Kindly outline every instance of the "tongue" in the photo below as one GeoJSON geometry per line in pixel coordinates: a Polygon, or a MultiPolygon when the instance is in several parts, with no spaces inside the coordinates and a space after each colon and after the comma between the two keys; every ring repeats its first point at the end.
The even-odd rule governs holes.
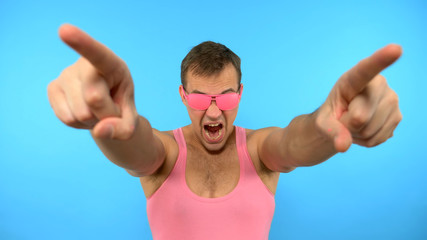
{"type": "Polygon", "coordinates": [[[222,128],[219,126],[215,126],[217,127],[207,127],[208,133],[209,131],[209,136],[213,138],[216,138],[218,136],[219,132],[219,130],[222,128]]]}
{"type": "Polygon", "coordinates": [[[209,132],[213,132],[217,131],[221,129],[221,127],[219,126],[212,127],[208,126],[208,128],[209,132]]]}

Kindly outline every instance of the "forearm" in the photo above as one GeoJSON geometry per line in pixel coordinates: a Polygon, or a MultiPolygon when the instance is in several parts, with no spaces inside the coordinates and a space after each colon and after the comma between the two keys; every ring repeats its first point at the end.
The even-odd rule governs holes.
{"type": "Polygon", "coordinates": [[[301,115],[293,119],[287,127],[272,132],[268,137],[263,146],[268,154],[270,161],[274,168],[283,169],[283,170],[301,166],[312,166],[320,163],[328,159],[337,153],[334,147],[334,143],[320,133],[316,126],[316,112],[311,114],[301,115]]]}
{"type": "Polygon", "coordinates": [[[288,158],[298,166],[312,166],[320,163],[328,159],[337,153],[335,149],[333,141],[323,135],[316,126],[316,111],[315,113],[300,116],[294,119],[288,127],[287,133],[282,135],[281,143],[283,147],[287,145],[288,152],[286,154],[286,158],[288,158]]]}
{"type": "Polygon", "coordinates": [[[138,116],[138,118],[134,133],[130,139],[126,140],[103,139],[94,137],[92,132],[92,136],[100,149],[108,159],[117,165],[128,170],[144,175],[151,174],[163,161],[165,157],[165,153],[163,145],[157,136],[154,135],[153,130],[148,120],[141,116],[138,116]]]}

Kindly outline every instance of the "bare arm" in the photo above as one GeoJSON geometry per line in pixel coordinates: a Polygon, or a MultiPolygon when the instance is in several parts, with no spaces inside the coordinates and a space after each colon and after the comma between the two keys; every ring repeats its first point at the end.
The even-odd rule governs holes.
{"type": "Polygon", "coordinates": [[[334,86],[324,104],[313,113],[297,117],[284,129],[277,128],[271,129],[261,137],[258,151],[260,158],[268,168],[274,171],[288,172],[299,166],[310,166],[318,164],[328,159],[338,152],[346,152],[352,143],[368,147],[372,147],[382,143],[392,136],[394,130],[402,118],[398,105],[398,98],[395,92],[389,88],[385,78],[378,74],[398,59],[401,54],[401,48],[396,45],[389,45],[363,60],[343,75],[334,86]]]}
{"type": "Polygon", "coordinates": [[[132,175],[139,176],[152,174],[164,161],[166,152],[158,131],[153,130],[148,120],[138,115],[134,101],[134,87],[132,78],[125,62],[104,45],[98,42],[76,27],[69,25],[63,25],[59,30],[59,35],[64,42],[82,56],[78,61],[64,70],[59,77],[50,83],[48,87],[48,95],[50,103],[57,117],[68,126],[81,129],[89,129],[94,139],[107,158],[117,165],[126,169],[132,175]]]}
{"type": "Polygon", "coordinates": [[[126,140],[122,140],[99,138],[95,137],[92,131],[90,132],[98,146],[107,158],[114,163],[119,166],[126,169],[129,174],[136,177],[151,175],[163,164],[166,154],[164,146],[157,134],[163,134],[152,128],[148,120],[141,116],[139,116],[134,132],[130,138],[126,140]]]}
{"type": "Polygon", "coordinates": [[[333,142],[323,136],[315,127],[314,113],[312,114],[302,115],[294,118],[286,128],[277,128],[271,129],[265,134],[265,138],[259,146],[259,150],[260,158],[269,169],[279,172],[289,172],[300,166],[310,166],[318,164],[328,159],[337,153],[333,145],[333,142]]]}

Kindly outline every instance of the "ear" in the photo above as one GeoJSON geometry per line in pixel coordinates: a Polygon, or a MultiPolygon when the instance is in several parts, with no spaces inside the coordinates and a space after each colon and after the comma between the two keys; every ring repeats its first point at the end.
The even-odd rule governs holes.
{"type": "Polygon", "coordinates": [[[240,100],[242,95],[243,89],[243,84],[240,84],[239,93],[239,102],[240,100]]]}
{"type": "Polygon", "coordinates": [[[184,90],[183,85],[180,85],[179,88],[179,92],[181,99],[184,104],[185,106],[186,104],[186,103],[184,95],[184,90]]]}

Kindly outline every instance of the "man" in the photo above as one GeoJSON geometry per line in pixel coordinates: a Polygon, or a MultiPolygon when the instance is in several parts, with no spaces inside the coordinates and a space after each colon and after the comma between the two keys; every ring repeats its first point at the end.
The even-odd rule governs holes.
{"type": "Polygon", "coordinates": [[[107,158],[140,180],[147,199],[147,214],[154,239],[267,239],[274,210],[274,196],[280,172],[289,172],[300,166],[311,166],[323,162],[338,152],[345,152],[353,143],[364,146],[372,147],[382,143],[392,136],[394,130],[402,118],[398,105],[397,95],[389,88],[385,78],[378,74],[401,56],[401,48],[396,45],[388,45],[362,61],[340,77],[326,100],[315,112],[297,117],[285,128],[273,127],[255,130],[244,129],[233,125],[243,90],[239,57],[223,45],[211,42],[205,42],[193,48],[182,62],[180,96],[187,108],[192,124],[175,130],[162,132],[152,128],[148,120],[138,114],[134,101],[134,93],[132,77],[125,63],[110,50],[74,26],[64,25],[58,30],[62,40],[82,56],[78,61],[64,70],[48,87],[49,100],[58,118],[67,125],[75,128],[90,129],[92,136],[107,158]]]}

